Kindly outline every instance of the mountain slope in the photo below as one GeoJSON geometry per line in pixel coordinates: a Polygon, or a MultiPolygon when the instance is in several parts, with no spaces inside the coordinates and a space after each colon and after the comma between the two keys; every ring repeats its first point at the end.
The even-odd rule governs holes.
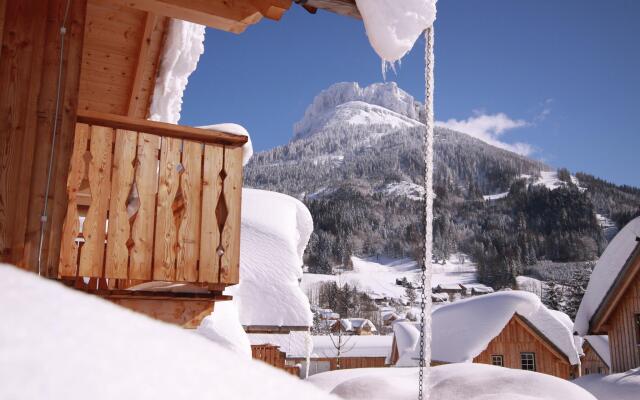
{"type": "MultiPolygon", "coordinates": [[[[294,129],[294,139],[288,144],[255,155],[245,170],[245,185],[279,191],[303,199],[314,216],[315,227],[305,261],[315,272],[329,272],[332,264],[349,264],[351,255],[367,256],[380,254],[421,259],[424,226],[423,181],[424,174],[422,105],[392,83],[376,84],[363,88],[354,83],[339,83],[318,94],[294,129]]],[[[554,172],[545,164],[495,147],[462,133],[436,127],[434,180],[436,191],[434,233],[435,255],[441,261],[455,251],[465,251],[477,258],[483,282],[499,286],[509,286],[525,265],[544,259],[559,261],[589,260],[597,257],[605,242],[597,219],[590,191],[579,188],[565,171],[554,172]]],[[[640,196],[633,192],[627,200],[629,204],[640,204],[640,196]]],[[[602,193],[604,200],[612,197],[602,193]]]]}

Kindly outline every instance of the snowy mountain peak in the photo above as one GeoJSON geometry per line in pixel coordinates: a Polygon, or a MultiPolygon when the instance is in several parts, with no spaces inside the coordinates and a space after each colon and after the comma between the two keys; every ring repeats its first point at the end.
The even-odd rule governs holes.
{"type": "Polygon", "coordinates": [[[366,87],[361,87],[357,82],[342,82],[335,84],[324,90],[314,98],[313,102],[306,110],[302,119],[293,125],[294,140],[306,137],[320,130],[331,120],[339,106],[352,102],[359,102],[381,107],[413,120],[419,120],[421,105],[411,95],[399,88],[395,82],[381,83],[375,83],[366,87]]]}

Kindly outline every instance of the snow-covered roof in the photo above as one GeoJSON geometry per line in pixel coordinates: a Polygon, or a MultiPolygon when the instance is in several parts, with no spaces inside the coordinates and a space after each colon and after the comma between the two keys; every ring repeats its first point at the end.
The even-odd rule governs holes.
{"type": "Polygon", "coordinates": [[[368,328],[372,332],[376,332],[377,330],[374,324],[370,320],[362,318],[344,318],[339,320],[342,326],[343,330],[350,332],[355,330],[368,328]]]}
{"type": "MultiPolygon", "coordinates": [[[[557,314],[547,309],[536,295],[528,292],[516,291],[504,291],[466,299],[439,307],[432,314],[432,358],[438,361],[454,363],[459,362],[470,362],[484,350],[493,338],[499,334],[516,313],[531,324],[555,346],[574,365],[578,364],[579,360],[572,333],[564,318],[559,319],[557,314]]],[[[405,353],[399,351],[400,359],[408,365],[417,365],[417,341],[412,348],[408,337],[405,353]]],[[[394,326],[394,331],[415,329],[415,336],[419,332],[415,325],[405,324],[396,328],[397,322],[394,326]]]]}
{"type": "MultiPolygon", "coordinates": [[[[393,337],[389,335],[385,336],[343,336],[342,341],[343,345],[341,353],[341,357],[388,357],[391,351],[393,337]]],[[[326,358],[337,357],[337,350],[330,336],[326,335],[312,336],[313,344],[312,358],[326,358]]],[[[334,334],[333,340],[337,342],[337,338],[334,334]]]]}
{"type": "Polygon", "coordinates": [[[622,373],[608,375],[592,374],[586,375],[571,382],[585,389],[598,398],[598,400],[637,400],[640,392],[640,368],[636,368],[622,373]]]}
{"type": "Polygon", "coordinates": [[[97,297],[79,292],[57,283],[7,265],[0,265],[0,299],[2,319],[0,326],[0,399],[84,399],[88,397],[97,400],[123,398],[150,399],[256,399],[279,400],[283,398],[300,399],[328,399],[332,397],[299,380],[262,363],[242,358],[193,332],[150,319],[97,297]]]}
{"type": "Polygon", "coordinates": [[[602,303],[629,259],[638,244],[636,237],[640,236],[640,216],[627,224],[614,238],[609,244],[598,261],[592,273],[585,293],[576,316],[575,324],[574,328],[577,333],[584,336],[589,333],[589,325],[591,320],[600,307],[602,303]]]}
{"type": "Polygon", "coordinates": [[[591,346],[601,358],[604,363],[609,367],[611,366],[611,358],[608,335],[589,335],[584,337],[585,341],[588,342],[591,346]]]}
{"type": "Polygon", "coordinates": [[[299,286],[299,281],[302,277],[303,253],[313,229],[313,223],[309,211],[300,201],[284,194],[254,189],[243,189],[240,261],[240,284],[227,289],[237,304],[241,324],[245,326],[311,326],[312,316],[308,299],[299,286]]]}
{"type": "MultiPolygon", "coordinates": [[[[433,400],[451,400],[455,399],[478,400],[597,400],[592,395],[570,382],[547,374],[493,366],[484,364],[450,364],[429,368],[429,383],[430,387],[429,398],[433,400]]],[[[350,369],[325,372],[311,376],[308,381],[325,391],[337,395],[346,400],[400,400],[415,399],[417,395],[417,386],[418,372],[417,368],[370,368],[366,369],[350,369]]]]}
{"type": "Polygon", "coordinates": [[[415,366],[417,362],[413,359],[415,351],[419,345],[420,331],[418,326],[415,322],[407,321],[396,321],[393,325],[393,330],[399,357],[395,365],[401,367],[415,366]]]}
{"type": "Polygon", "coordinates": [[[288,358],[305,358],[308,352],[312,352],[312,342],[309,333],[304,331],[294,331],[286,334],[248,334],[251,345],[261,345],[268,344],[278,346],[282,352],[284,352],[288,358]]]}

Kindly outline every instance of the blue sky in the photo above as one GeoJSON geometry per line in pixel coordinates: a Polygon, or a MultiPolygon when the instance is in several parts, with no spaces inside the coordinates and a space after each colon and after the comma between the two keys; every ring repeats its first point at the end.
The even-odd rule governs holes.
{"type": "MultiPolygon", "coordinates": [[[[588,172],[616,183],[640,186],[640,0],[439,0],[436,27],[436,119],[500,146],[517,150],[555,166],[588,172]]],[[[294,5],[280,22],[265,20],[238,35],[207,29],[205,51],[185,93],[181,124],[200,125],[223,122],[238,122],[250,130],[255,149],[264,150],[288,142],[292,136],[291,128],[317,93],[335,82],[355,81],[365,85],[382,80],[380,61],[369,45],[361,21],[320,11],[314,16],[294,5]]],[[[423,100],[423,42],[419,41],[403,62],[397,76],[388,73],[387,80],[393,80],[418,99],[423,100]]]]}

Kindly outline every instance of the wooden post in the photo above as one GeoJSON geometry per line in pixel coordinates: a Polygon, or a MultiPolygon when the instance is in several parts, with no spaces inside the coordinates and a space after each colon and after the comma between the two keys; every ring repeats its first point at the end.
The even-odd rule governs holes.
{"type": "Polygon", "coordinates": [[[24,240],[24,230],[27,210],[26,205],[29,194],[29,181],[35,141],[36,111],[42,65],[40,61],[45,41],[44,30],[47,9],[37,0],[14,1],[8,2],[2,0],[0,4],[0,36],[2,57],[0,57],[0,80],[2,87],[0,94],[0,262],[19,263],[24,240]]]}

